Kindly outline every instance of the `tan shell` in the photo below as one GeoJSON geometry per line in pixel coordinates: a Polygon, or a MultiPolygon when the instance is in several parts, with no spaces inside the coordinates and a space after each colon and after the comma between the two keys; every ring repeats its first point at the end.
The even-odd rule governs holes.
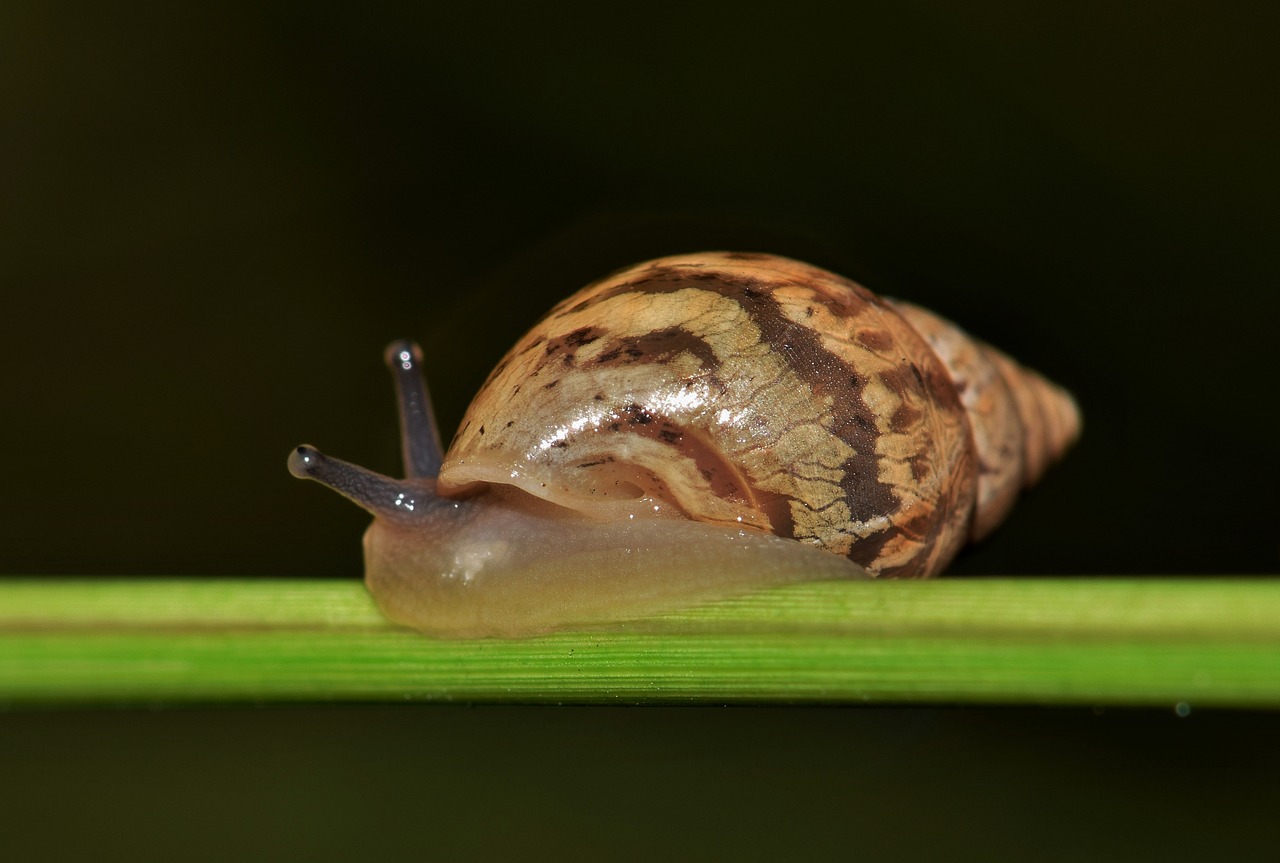
{"type": "Polygon", "coordinates": [[[1033,482],[1079,434],[1079,415],[1069,394],[922,308],[882,299],[850,280],[800,262],[770,255],[716,252],[665,258],[639,264],[586,287],[557,306],[501,360],[469,409],[439,473],[440,492],[459,495],[478,483],[514,485],[541,498],[605,519],[673,515],[724,525],[749,525],[845,555],[874,574],[918,577],[939,573],[967,539],[986,535],[1005,516],[1020,488],[1033,482]]]}

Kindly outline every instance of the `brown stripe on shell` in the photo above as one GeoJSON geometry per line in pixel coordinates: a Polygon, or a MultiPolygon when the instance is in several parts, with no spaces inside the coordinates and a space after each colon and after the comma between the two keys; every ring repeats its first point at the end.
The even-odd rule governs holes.
{"type": "Polygon", "coordinates": [[[819,280],[822,271],[804,267],[812,282],[796,279],[796,285],[775,292],[791,321],[803,322],[819,336],[824,347],[854,369],[861,380],[860,400],[867,406],[875,427],[874,445],[879,467],[878,482],[892,487],[900,502],[896,510],[884,515],[890,523],[886,529],[867,534],[865,526],[854,526],[864,550],[853,554],[874,555],[874,568],[884,574],[900,576],[927,575],[940,570],[960,546],[965,536],[973,492],[973,458],[961,407],[945,370],[914,329],[885,301],[839,276],[819,280]],[[823,304],[818,315],[809,314],[815,288],[823,304]]]}
{"type": "Polygon", "coordinates": [[[619,338],[614,341],[611,348],[595,357],[591,362],[602,365],[613,363],[626,364],[640,362],[663,362],[685,353],[699,360],[704,369],[715,370],[720,363],[713,350],[705,340],[683,328],[674,326],[653,332],[619,338]]]}

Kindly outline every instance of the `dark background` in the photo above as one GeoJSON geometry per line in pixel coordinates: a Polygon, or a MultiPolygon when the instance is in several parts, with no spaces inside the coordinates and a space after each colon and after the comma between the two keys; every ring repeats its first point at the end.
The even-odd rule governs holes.
{"type": "MultiPolygon", "coordinates": [[[[420,340],[447,437],[488,369],[541,312],[587,281],[637,259],[712,247],[770,251],[807,259],[943,313],[1075,391],[1087,421],[1082,444],[957,571],[988,574],[1261,574],[1277,572],[1276,237],[1280,192],[1276,31],[1266,4],[967,3],[630,5],[241,3],[103,6],[16,2],[0,6],[0,454],[0,574],[358,576],[363,513],[286,475],[286,452],[302,440],[387,473],[398,470],[394,409],[380,351],[393,336],[420,340]]],[[[399,847],[492,848],[476,812],[501,821],[535,800],[548,850],[604,852],[608,835],[642,856],[687,842],[704,820],[736,854],[810,845],[815,854],[919,846],[921,824],[1011,854],[1044,836],[1042,855],[1250,846],[1252,817],[1274,800],[1271,716],[959,711],[572,711],[443,709],[29,714],[0,717],[0,737],[32,741],[10,764],[9,792],[59,779],[61,823],[102,822],[145,850],[130,815],[161,807],[155,846],[217,831],[230,849],[399,847]],[[435,813],[416,834],[415,794],[435,813]],[[455,764],[428,743],[444,734],[455,764]]],[[[523,848],[537,848],[537,820],[516,819],[523,848]]]]}

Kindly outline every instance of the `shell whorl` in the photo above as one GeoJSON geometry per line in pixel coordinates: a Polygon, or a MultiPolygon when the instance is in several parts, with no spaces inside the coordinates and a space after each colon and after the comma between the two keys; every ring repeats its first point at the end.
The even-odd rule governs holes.
{"type": "Polygon", "coordinates": [[[1023,367],[997,349],[968,335],[955,325],[922,308],[896,300],[894,306],[926,340],[946,366],[968,416],[978,467],[976,498],[970,534],[975,541],[988,535],[1011,510],[1019,492],[1037,481],[1053,461],[1060,457],[1080,433],[1080,414],[1070,394],[1032,370],[1023,367]]]}
{"type": "Polygon", "coordinates": [[[716,252],[664,258],[635,265],[588,286],[557,306],[501,360],[471,405],[440,471],[441,492],[460,495],[477,484],[505,484],[600,518],[660,517],[671,513],[702,521],[759,528],[833,551],[882,576],[926,576],[939,572],[968,538],[986,533],[1005,514],[1015,495],[1067,446],[1079,427],[1074,406],[1064,392],[924,310],[880,298],[850,280],[800,262],[770,255],[716,252]]]}

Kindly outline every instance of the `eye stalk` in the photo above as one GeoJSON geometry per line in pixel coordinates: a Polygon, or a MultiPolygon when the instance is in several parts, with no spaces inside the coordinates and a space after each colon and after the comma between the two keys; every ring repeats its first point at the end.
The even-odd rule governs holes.
{"type": "Polygon", "coordinates": [[[376,517],[399,522],[412,522],[422,519],[431,509],[447,504],[434,495],[434,478],[396,480],[339,459],[328,457],[312,446],[302,444],[289,455],[288,466],[291,474],[297,478],[314,480],[346,497],[376,517]]]}
{"type": "Polygon", "coordinates": [[[398,340],[389,344],[384,353],[384,359],[393,376],[399,412],[403,463],[406,477],[437,477],[443,458],[443,450],[430,396],[424,376],[421,370],[422,352],[418,345],[408,340],[398,340]]]}

